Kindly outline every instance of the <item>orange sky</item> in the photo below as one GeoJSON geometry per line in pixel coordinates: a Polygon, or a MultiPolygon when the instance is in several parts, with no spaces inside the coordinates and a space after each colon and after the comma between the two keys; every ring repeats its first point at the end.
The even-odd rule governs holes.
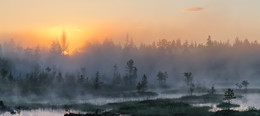
{"type": "Polygon", "coordinates": [[[62,30],[66,31],[68,40],[70,43],[71,48],[77,48],[87,41],[97,41],[106,38],[110,38],[118,42],[124,42],[127,33],[134,39],[135,43],[150,43],[159,39],[177,39],[193,41],[204,42],[208,35],[212,35],[213,39],[220,40],[233,40],[236,36],[242,39],[247,38],[250,40],[260,40],[260,33],[257,31],[260,30],[260,13],[259,0],[252,0],[248,1],[244,0],[167,0],[160,1],[156,0],[100,0],[96,1],[90,0],[45,0],[41,1],[31,0],[2,0],[0,3],[0,41],[11,38],[25,45],[42,45],[47,46],[54,40],[61,37],[62,30]]]}

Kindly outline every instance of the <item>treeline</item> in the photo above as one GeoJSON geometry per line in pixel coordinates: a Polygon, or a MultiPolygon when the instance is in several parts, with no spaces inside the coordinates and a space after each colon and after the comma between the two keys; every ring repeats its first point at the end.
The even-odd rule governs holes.
{"type": "MultiPolygon", "coordinates": [[[[131,91],[144,92],[149,89],[148,82],[148,78],[144,73],[143,77],[138,77],[142,80],[138,83],[137,68],[135,65],[134,60],[130,59],[126,64],[125,73],[121,75],[118,71],[117,66],[118,65],[114,65],[113,77],[109,80],[105,79],[105,75],[101,75],[100,72],[96,72],[95,76],[89,78],[86,74],[86,69],[82,68],[78,73],[67,73],[63,74],[54,69],[47,67],[42,71],[38,71],[36,70],[25,74],[27,75],[23,77],[20,73],[18,76],[14,76],[13,73],[4,68],[0,69],[0,90],[1,96],[19,96],[24,97],[28,96],[33,95],[44,97],[54,96],[58,97],[67,98],[73,98],[75,97],[89,95],[97,93],[104,93],[105,96],[108,93],[113,92],[117,94],[124,91],[131,91]]],[[[166,87],[167,72],[161,73],[163,72],[159,71],[157,77],[158,83],[158,87],[166,87]]]]}
{"type": "MultiPolygon", "coordinates": [[[[86,88],[101,88],[99,87],[108,88],[111,86],[116,87],[113,89],[135,89],[139,88],[141,92],[148,86],[164,86],[169,85],[173,87],[178,86],[183,86],[183,72],[192,72],[196,77],[196,83],[205,83],[209,85],[233,82],[234,79],[243,81],[245,78],[254,84],[260,85],[255,81],[250,80],[257,80],[260,75],[260,44],[256,41],[251,42],[247,39],[243,40],[235,39],[234,43],[229,42],[215,41],[209,36],[204,44],[193,42],[177,40],[169,40],[163,39],[151,44],[141,44],[137,48],[132,39],[128,39],[124,44],[117,44],[111,40],[107,39],[100,43],[87,43],[84,47],[80,48],[73,52],[69,50],[68,42],[63,34],[61,41],[53,41],[49,48],[40,47],[33,47],[24,48],[18,45],[13,41],[5,42],[0,45],[0,66],[2,81],[1,80],[2,91],[13,91],[16,93],[32,93],[54,91],[65,93],[66,90],[78,93],[85,92],[86,88]],[[66,51],[70,53],[69,55],[63,53],[66,51]],[[29,90],[25,92],[19,92],[23,90],[29,90]],[[122,84],[126,86],[121,87],[122,84]]],[[[223,84],[226,85],[234,85],[232,84],[223,84]]]]}

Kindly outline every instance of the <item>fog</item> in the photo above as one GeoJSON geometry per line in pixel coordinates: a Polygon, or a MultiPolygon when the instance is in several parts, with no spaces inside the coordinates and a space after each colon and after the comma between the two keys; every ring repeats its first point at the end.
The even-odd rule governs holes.
{"type": "Polygon", "coordinates": [[[167,74],[165,85],[170,88],[179,88],[185,86],[184,75],[185,72],[191,72],[195,85],[202,85],[208,88],[214,84],[217,88],[228,87],[235,87],[235,83],[247,80],[250,82],[250,88],[257,87],[260,74],[260,45],[255,41],[251,42],[246,39],[242,40],[236,38],[234,43],[213,40],[210,36],[205,39],[205,44],[187,41],[162,39],[150,44],[135,45],[133,39],[125,37],[126,41],[122,44],[116,44],[110,39],[106,39],[102,42],[86,43],[85,46],[73,52],[69,52],[69,44],[66,40],[65,34],[60,40],[54,40],[49,48],[39,46],[37,47],[22,47],[13,40],[8,41],[1,43],[0,50],[0,58],[1,80],[2,86],[0,91],[6,95],[31,95],[50,96],[54,98],[58,96],[83,96],[91,94],[98,90],[110,91],[135,90],[137,83],[142,80],[143,75],[147,76],[148,85],[147,89],[150,90],[160,88],[160,83],[158,79],[159,70],[163,74],[167,74]],[[132,61],[131,65],[127,64],[132,61]]]}

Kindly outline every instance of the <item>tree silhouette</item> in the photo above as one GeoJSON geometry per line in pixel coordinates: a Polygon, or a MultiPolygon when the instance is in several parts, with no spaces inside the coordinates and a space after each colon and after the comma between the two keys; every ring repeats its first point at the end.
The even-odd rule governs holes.
{"type": "Polygon", "coordinates": [[[147,77],[144,73],[141,83],[143,92],[144,91],[147,89],[148,80],[147,82],[147,77]]]}
{"type": "Polygon", "coordinates": [[[0,72],[3,82],[4,81],[6,76],[7,76],[8,72],[6,69],[1,69],[0,72]]]}
{"type": "Polygon", "coordinates": [[[51,45],[50,52],[51,54],[56,55],[60,55],[62,52],[62,48],[58,40],[54,41],[53,41],[51,45]]]}
{"type": "Polygon", "coordinates": [[[215,87],[214,86],[213,84],[212,86],[209,93],[210,95],[214,95],[216,91],[215,87]]]}
{"type": "Polygon", "coordinates": [[[185,78],[184,82],[185,81],[187,86],[189,87],[191,84],[193,80],[192,73],[191,72],[187,72],[185,73],[184,74],[185,78]]]}
{"type": "Polygon", "coordinates": [[[130,86],[134,86],[136,82],[137,76],[137,69],[134,65],[134,62],[131,58],[127,63],[126,69],[127,73],[125,77],[124,75],[124,80],[126,85],[130,86]]]}
{"type": "Polygon", "coordinates": [[[157,80],[159,81],[159,84],[161,87],[166,86],[166,80],[168,77],[168,73],[166,72],[162,73],[164,72],[159,71],[157,74],[157,78],[158,76],[157,80]]]}
{"type": "Polygon", "coordinates": [[[118,66],[117,65],[113,65],[115,66],[112,68],[114,68],[113,79],[113,84],[117,85],[121,84],[121,76],[118,70],[118,66]]]}
{"type": "Polygon", "coordinates": [[[187,72],[185,73],[184,74],[185,78],[184,81],[185,81],[188,88],[189,88],[190,94],[191,96],[194,90],[195,86],[193,82],[192,72],[191,74],[191,72],[187,72]]]}
{"type": "Polygon", "coordinates": [[[227,100],[228,106],[228,110],[230,110],[231,100],[236,98],[234,94],[233,89],[227,89],[227,92],[226,90],[224,96],[225,96],[224,100],[227,100]]]}
{"type": "Polygon", "coordinates": [[[244,81],[243,80],[241,84],[244,86],[246,91],[247,91],[247,86],[248,88],[249,82],[245,80],[244,81]]]}
{"type": "Polygon", "coordinates": [[[98,73],[97,71],[96,76],[94,80],[94,89],[96,89],[96,90],[100,88],[100,82],[99,77],[100,79],[99,71],[98,73]]]}
{"type": "Polygon", "coordinates": [[[79,79],[78,77],[78,82],[82,87],[83,83],[84,85],[85,79],[83,75],[80,75],[79,79]]]}
{"type": "Polygon", "coordinates": [[[11,72],[8,77],[8,80],[11,84],[14,80],[14,78],[11,72]]]}
{"type": "Polygon", "coordinates": [[[147,76],[144,74],[142,78],[141,82],[138,82],[137,87],[138,92],[144,92],[147,88],[148,81],[147,80],[147,76]]]}
{"type": "Polygon", "coordinates": [[[138,93],[140,93],[142,88],[142,84],[139,82],[138,81],[137,87],[138,93]]]}
{"type": "Polygon", "coordinates": [[[212,47],[213,45],[213,43],[211,39],[211,38],[210,34],[207,39],[207,47],[212,47]]]}
{"type": "Polygon", "coordinates": [[[51,68],[49,67],[48,66],[45,70],[48,72],[46,73],[50,73],[51,72],[51,68]]]}
{"type": "Polygon", "coordinates": [[[56,77],[56,82],[59,83],[63,82],[63,77],[61,72],[60,71],[56,77]]]}
{"type": "Polygon", "coordinates": [[[192,96],[195,88],[195,84],[193,83],[191,83],[190,86],[189,91],[190,89],[190,95],[192,96]]]}
{"type": "Polygon", "coordinates": [[[240,89],[244,86],[242,84],[238,83],[234,84],[239,88],[237,89],[240,89]]]}

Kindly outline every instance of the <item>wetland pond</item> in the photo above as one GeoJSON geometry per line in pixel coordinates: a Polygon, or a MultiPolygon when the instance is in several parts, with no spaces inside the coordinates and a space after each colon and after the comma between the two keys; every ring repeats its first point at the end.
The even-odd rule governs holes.
{"type": "MultiPolygon", "coordinates": [[[[131,98],[133,97],[125,98],[113,98],[97,97],[93,97],[86,99],[82,100],[78,100],[78,103],[88,103],[99,106],[104,105],[111,103],[116,103],[132,101],[141,101],[149,99],[149,100],[158,99],[177,99],[182,97],[183,96],[187,95],[188,94],[180,93],[175,93],[169,94],[161,93],[154,97],[139,97],[131,98]]],[[[256,93],[247,93],[249,94],[244,94],[243,97],[232,100],[232,103],[237,104],[241,105],[240,106],[236,108],[233,108],[233,110],[241,111],[245,111],[249,109],[250,108],[260,109],[260,94],[256,93]]],[[[66,111],[62,109],[50,109],[46,108],[44,109],[24,110],[22,110],[16,114],[14,115],[25,116],[62,116],[67,113],[66,112],[66,111]]],[[[217,107],[217,104],[219,103],[189,103],[193,105],[191,106],[198,107],[202,107],[206,106],[210,107],[209,111],[211,112],[215,112],[221,110],[221,109],[217,107]]],[[[14,116],[8,112],[4,112],[6,113],[2,113],[0,116],[14,116]]],[[[73,113],[77,113],[81,114],[86,112],[76,111],[72,111],[73,113]]],[[[198,96],[201,95],[203,94],[194,94],[198,96]]]]}

